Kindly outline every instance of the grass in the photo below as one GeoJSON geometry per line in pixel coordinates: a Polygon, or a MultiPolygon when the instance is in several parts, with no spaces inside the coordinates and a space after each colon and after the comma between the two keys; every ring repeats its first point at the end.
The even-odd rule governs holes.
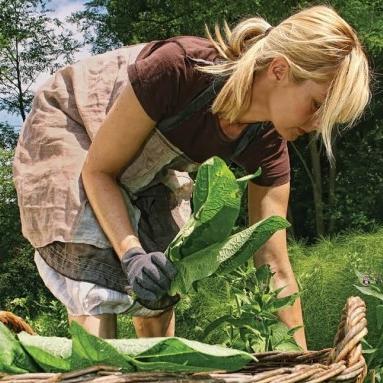
{"type": "Polygon", "coordinates": [[[291,262],[299,285],[302,291],[301,297],[306,327],[306,335],[310,349],[319,349],[333,346],[332,341],[339,323],[341,310],[349,296],[360,296],[367,304],[367,317],[369,333],[367,337],[368,341],[376,339],[379,334],[375,324],[377,299],[363,296],[353,285],[358,283],[354,270],[358,270],[368,275],[372,273],[383,273],[383,228],[372,234],[356,233],[340,236],[332,240],[323,239],[313,246],[307,247],[300,243],[292,243],[289,250],[291,262]]]}

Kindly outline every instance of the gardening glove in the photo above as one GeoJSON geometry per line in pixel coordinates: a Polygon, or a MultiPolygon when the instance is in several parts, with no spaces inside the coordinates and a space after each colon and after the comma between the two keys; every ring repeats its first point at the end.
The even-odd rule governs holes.
{"type": "Polygon", "coordinates": [[[150,309],[157,310],[167,308],[174,305],[181,298],[177,295],[171,298],[167,293],[176,274],[177,270],[168,258],[161,252],[146,253],[141,247],[134,247],[126,252],[121,259],[121,263],[123,271],[127,277],[128,282],[127,291],[133,291],[137,296],[139,303],[150,309]]]}

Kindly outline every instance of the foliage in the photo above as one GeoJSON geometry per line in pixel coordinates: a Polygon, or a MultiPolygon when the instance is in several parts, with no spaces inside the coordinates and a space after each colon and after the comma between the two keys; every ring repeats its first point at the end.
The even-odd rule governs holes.
{"type": "Polygon", "coordinates": [[[33,261],[33,248],[25,242],[23,247],[13,248],[8,256],[1,255],[0,272],[1,276],[0,281],[0,305],[1,309],[11,311],[23,317],[34,317],[42,310],[35,302],[49,299],[53,301],[54,297],[46,288],[37,272],[36,267],[33,261]]]}
{"type": "Polygon", "coordinates": [[[369,276],[375,271],[383,269],[383,258],[381,254],[381,249],[383,245],[383,232],[382,228],[375,233],[368,234],[358,233],[352,233],[331,239],[322,239],[312,246],[308,246],[301,242],[292,242],[289,247],[290,260],[301,292],[301,300],[304,319],[306,336],[309,349],[321,349],[332,346],[339,322],[341,312],[348,297],[356,295],[361,296],[366,303],[367,309],[368,334],[366,338],[369,342],[380,337],[381,332],[375,324],[377,312],[373,297],[363,296],[354,286],[358,281],[354,270],[358,270],[369,276]]]}
{"type": "Polygon", "coordinates": [[[283,351],[293,351],[300,350],[293,337],[294,332],[300,328],[300,326],[289,330],[277,317],[277,311],[287,306],[291,306],[299,295],[298,293],[282,298],[277,298],[283,287],[273,291],[271,287],[271,278],[276,273],[271,272],[269,265],[263,265],[255,271],[252,266],[245,268],[240,268],[230,274],[222,277],[222,283],[235,302],[235,306],[230,308],[230,312],[212,321],[206,328],[204,332],[204,339],[213,331],[224,331],[224,345],[252,352],[283,351]]]}
{"type": "Polygon", "coordinates": [[[20,115],[24,121],[32,101],[33,95],[30,88],[40,74],[48,69],[52,74],[59,66],[72,61],[74,52],[81,46],[74,38],[73,33],[63,28],[62,22],[56,18],[48,17],[47,0],[0,0],[0,57],[1,61],[0,70],[0,109],[20,115]]]}
{"type": "Polygon", "coordinates": [[[368,374],[367,381],[372,383],[377,382],[382,382],[383,380],[383,318],[383,278],[382,274],[376,272],[367,274],[356,271],[356,276],[357,274],[359,284],[354,286],[364,295],[370,296],[376,298],[381,304],[376,305],[376,324],[381,333],[378,339],[374,341],[374,345],[369,344],[366,340],[362,340],[363,347],[363,353],[366,354],[366,361],[369,372],[368,374]]]}
{"type": "Polygon", "coordinates": [[[186,294],[195,283],[217,272],[221,274],[229,272],[245,262],[278,230],[288,227],[288,222],[282,217],[269,217],[248,228],[228,236],[232,231],[240,210],[241,195],[244,189],[241,185],[254,176],[247,177],[244,179],[236,180],[233,174],[220,157],[213,157],[203,163],[198,171],[193,192],[193,202],[194,212],[188,221],[168,247],[166,251],[167,256],[172,260],[178,272],[171,286],[170,294],[182,293],[186,294]]]}
{"type": "Polygon", "coordinates": [[[0,308],[6,310],[13,311],[24,317],[28,317],[36,315],[38,308],[33,302],[46,299],[54,299],[53,295],[47,290],[38,274],[33,261],[33,248],[22,235],[16,192],[14,186],[12,176],[12,164],[17,137],[17,133],[7,124],[0,124],[0,276],[0,308]],[[33,290],[29,286],[34,286],[33,290]]]}
{"type": "Polygon", "coordinates": [[[32,358],[29,356],[16,339],[14,334],[2,323],[0,321],[0,371],[1,371],[13,374],[19,374],[29,372],[33,372],[38,371],[37,367],[32,358]]]}
{"type": "Polygon", "coordinates": [[[10,150],[15,148],[17,143],[18,137],[18,135],[12,127],[7,123],[1,123],[0,121],[0,148],[6,150],[10,150]]]}
{"type": "Polygon", "coordinates": [[[255,358],[246,352],[207,344],[176,337],[126,339],[102,339],[90,334],[76,322],[72,322],[70,329],[72,339],[53,337],[44,337],[36,335],[30,335],[24,332],[18,333],[18,342],[4,325],[0,325],[0,338],[5,339],[12,350],[16,350],[21,357],[15,358],[15,352],[10,359],[8,353],[0,354],[0,366],[10,372],[20,372],[20,368],[26,370],[36,371],[36,364],[44,371],[66,371],[83,368],[97,364],[115,365],[126,371],[143,371],[194,372],[221,369],[232,371],[240,369],[255,358]]]}
{"type": "MultiPolygon", "coordinates": [[[[342,310],[348,297],[356,295],[360,295],[353,285],[357,283],[357,279],[354,273],[355,269],[360,270],[369,275],[375,270],[383,270],[383,258],[380,251],[383,246],[383,227],[375,233],[366,234],[362,233],[352,233],[335,238],[318,240],[315,245],[308,245],[303,242],[289,241],[289,248],[290,259],[299,288],[302,307],[308,350],[319,350],[333,346],[334,337],[338,327],[342,310]]],[[[176,308],[176,335],[198,340],[202,339],[203,330],[213,321],[228,311],[228,306],[235,310],[236,303],[231,291],[231,282],[227,284],[226,289],[221,277],[212,277],[207,280],[200,282],[197,292],[191,292],[188,296],[184,296],[176,308]]],[[[367,306],[367,319],[369,326],[369,332],[366,338],[368,342],[373,342],[380,337],[381,332],[376,325],[376,309],[373,297],[363,296],[367,306]]],[[[211,343],[224,343],[227,335],[222,331],[212,331],[204,341],[211,343]]],[[[242,286],[252,286],[252,282],[248,281],[252,273],[242,279],[242,286]]]]}

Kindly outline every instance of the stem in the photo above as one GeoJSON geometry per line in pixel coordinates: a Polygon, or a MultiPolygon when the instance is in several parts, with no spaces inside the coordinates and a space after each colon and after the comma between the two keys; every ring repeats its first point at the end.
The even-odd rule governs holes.
{"type": "Polygon", "coordinates": [[[16,66],[17,80],[18,96],[19,110],[23,121],[25,121],[26,117],[25,108],[23,99],[23,95],[21,79],[20,60],[18,48],[18,41],[16,38],[16,66]]]}
{"type": "Polygon", "coordinates": [[[302,155],[297,148],[295,144],[291,142],[291,145],[295,151],[303,166],[305,170],[307,175],[309,178],[313,188],[315,188],[315,182],[309,169],[305,160],[302,155]]]}
{"type": "Polygon", "coordinates": [[[235,296],[235,299],[238,312],[238,315],[241,316],[242,312],[239,300],[238,299],[237,294],[233,295],[235,296]]]}

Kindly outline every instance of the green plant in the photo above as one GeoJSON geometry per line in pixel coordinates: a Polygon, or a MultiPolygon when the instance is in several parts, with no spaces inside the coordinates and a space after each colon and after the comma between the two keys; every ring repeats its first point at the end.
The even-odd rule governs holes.
{"type": "Polygon", "coordinates": [[[271,279],[273,275],[269,265],[264,265],[256,270],[249,264],[247,268],[243,267],[221,278],[228,294],[234,298],[235,306],[230,308],[229,314],[224,315],[211,322],[204,330],[204,339],[215,329],[223,330],[226,336],[224,342],[227,346],[245,350],[249,352],[260,352],[276,350],[284,351],[301,350],[293,338],[294,333],[301,326],[289,329],[278,319],[276,312],[282,308],[293,304],[300,293],[296,293],[282,298],[276,298],[284,287],[277,289],[273,291],[271,287],[271,279]]]}
{"type": "Polygon", "coordinates": [[[201,165],[198,171],[193,192],[193,201],[194,213],[165,251],[168,257],[172,260],[178,272],[170,290],[171,296],[177,293],[186,294],[199,281],[216,273],[222,274],[231,272],[244,263],[278,230],[287,228],[289,224],[284,218],[275,216],[263,220],[239,232],[232,234],[234,226],[240,212],[241,198],[248,180],[259,175],[259,173],[237,179],[222,159],[218,157],[212,157],[201,165]]]}
{"type": "MultiPolygon", "coordinates": [[[[374,346],[369,343],[364,339],[361,342],[363,346],[363,352],[366,356],[366,361],[368,370],[367,383],[383,382],[383,331],[374,346]]],[[[383,302],[383,278],[381,274],[375,273],[370,273],[368,274],[360,272],[357,269],[355,272],[358,278],[359,285],[354,285],[362,294],[376,298],[379,301],[383,302]]],[[[376,318],[377,326],[379,330],[383,329],[383,304],[378,304],[376,307],[376,318]]]]}

